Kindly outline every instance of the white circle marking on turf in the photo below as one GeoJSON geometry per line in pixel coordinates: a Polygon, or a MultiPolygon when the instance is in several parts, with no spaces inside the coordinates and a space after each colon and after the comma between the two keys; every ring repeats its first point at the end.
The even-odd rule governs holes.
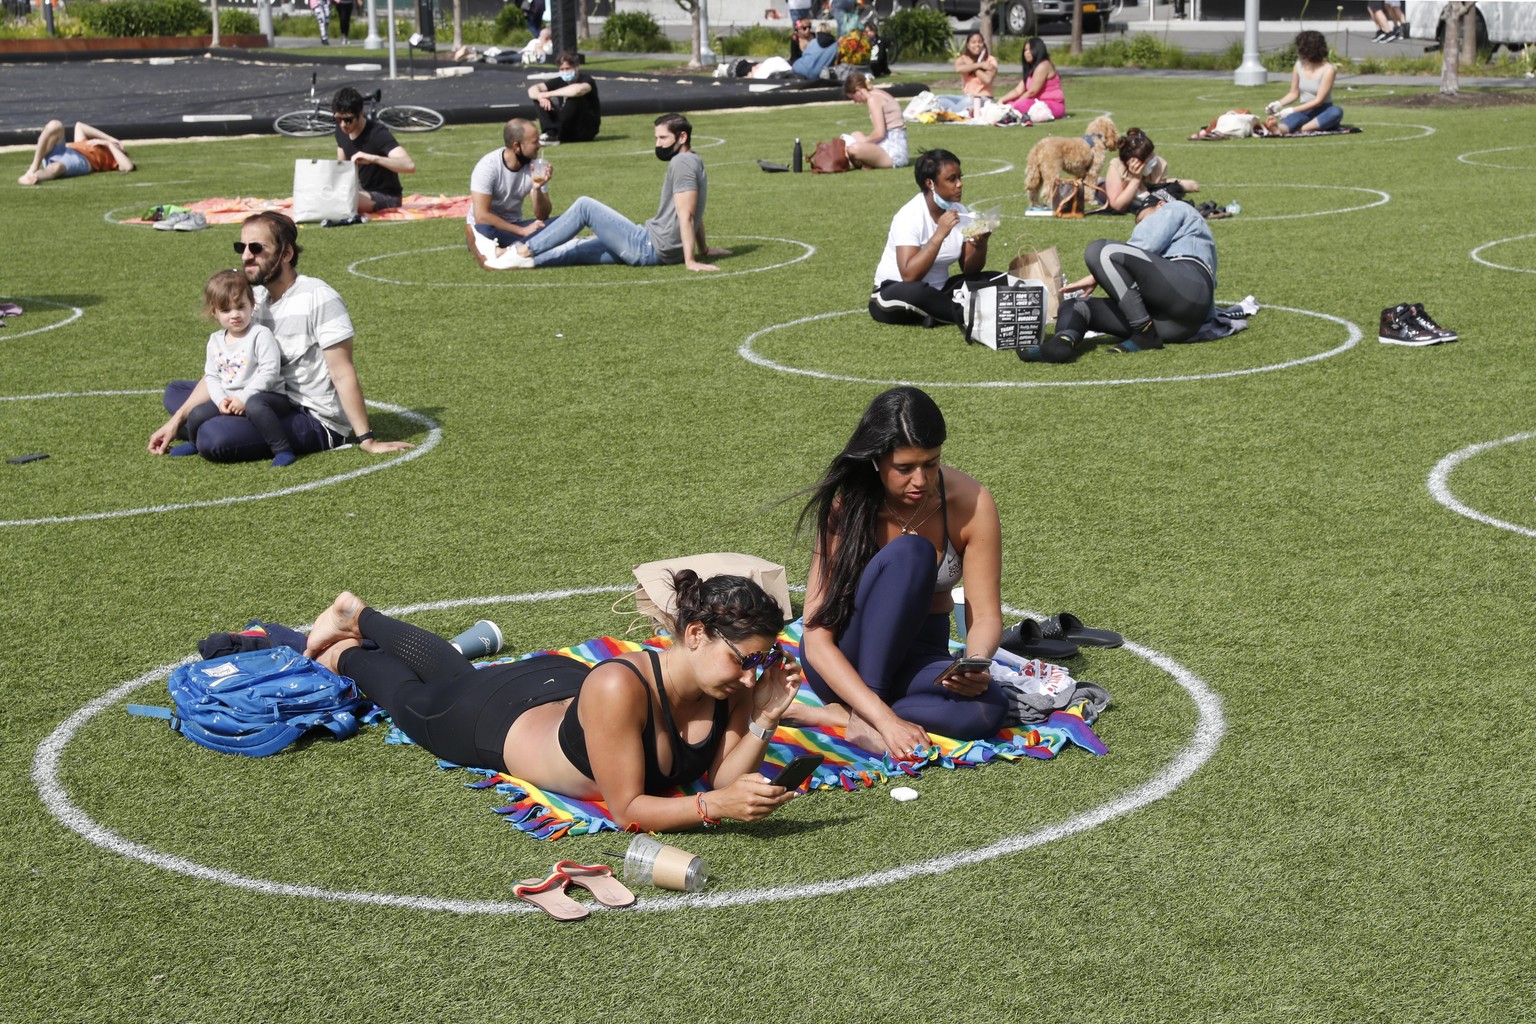
{"type": "Polygon", "coordinates": [[[53,323],[23,331],[13,332],[9,329],[9,324],[15,322],[15,316],[7,319],[8,326],[0,337],[0,341],[14,340],[63,327],[83,317],[83,308],[45,299],[22,296],[0,296],[0,299],[22,305],[29,303],[38,303],[58,309],[68,310],[70,314],[66,319],[53,323]]]}
{"type": "Polygon", "coordinates": [[[1525,234],[1485,243],[1475,248],[1469,252],[1469,257],[1479,263],[1492,268],[1524,273],[1536,273],[1536,268],[1514,267],[1495,263],[1485,259],[1479,254],[1486,250],[1499,245],[1532,238],[1536,238],[1536,234],[1525,234]]]}
{"type": "Polygon", "coordinates": [[[1361,329],[1351,322],[1329,314],[1275,305],[1264,305],[1261,309],[1277,310],[1327,320],[1344,326],[1348,333],[1344,343],[1325,352],[1264,366],[1209,373],[1137,378],[1070,381],[1053,380],[1035,381],[1005,380],[965,382],[949,381],[922,381],[870,378],[793,367],[762,356],[752,349],[753,342],[772,331],[817,321],[855,314],[867,314],[867,309],[847,310],[813,315],[765,327],[750,335],[737,350],[743,359],[769,370],[838,382],[892,386],[972,388],[1009,388],[1070,387],[1185,382],[1236,377],[1286,369],[1336,356],[1356,346],[1364,335],[1361,329]]]}
{"type": "MultiPolygon", "coordinates": [[[[441,441],[441,427],[428,417],[403,407],[375,400],[366,400],[367,407],[389,412],[428,428],[428,438],[415,447],[366,466],[306,483],[260,493],[67,516],[53,516],[28,519],[0,520],[0,528],[39,525],[48,525],[129,517],[195,508],[214,507],[287,496],[341,483],[399,465],[427,454],[441,441]]],[[[6,402],[88,397],[149,395],[162,394],[157,390],[138,390],[134,391],[100,391],[9,396],[0,396],[0,402],[6,402]]]]}
{"type": "Polygon", "coordinates": [[[1471,151],[1458,155],[1457,160],[1468,165],[1499,169],[1520,170],[1530,170],[1532,165],[1528,163],[1523,165],[1508,165],[1470,159],[1469,158],[1481,155],[1532,149],[1536,147],[1531,145],[1521,145],[1494,148],[1471,151]]]}
{"type": "MultiPolygon", "coordinates": [[[[1156,650],[1127,641],[1123,649],[1168,674],[1195,704],[1199,717],[1191,740],[1160,773],[1118,797],[1054,824],[978,847],[849,878],[707,894],[643,897],[633,907],[641,911],[727,907],[804,899],[885,885],[950,871],[1028,849],[1097,827],[1170,795],[1212,758],[1227,728],[1220,698],[1195,674],[1156,650]]],[[[125,838],[98,823],[71,801],[58,772],[68,743],[93,718],[146,685],[165,679],[176,667],[196,660],[191,656],[151,670],[108,691],[74,712],[39,744],[33,758],[31,778],[45,807],[66,827],[103,849],[159,869],[265,894],[465,914],[540,913],[522,901],[470,900],[331,889],[255,878],[158,851],[125,838]]],[[[629,592],[631,586],[598,586],[528,594],[431,602],[382,610],[391,615],[497,603],[532,603],[592,595],[629,592]]],[[[1004,606],[1005,613],[1016,616],[1036,614],[1004,606]]]]}
{"type": "MultiPolygon", "coordinates": [[[[1255,215],[1244,214],[1231,218],[1221,218],[1221,223],[1236,223],[1296,219],[1360,211],[1385,204],[1391,200],[1390,194],[1376,189],[1352,186],[1281,183],[1207,183],[1202,185],[1202,191],[1189,194],[1196,199],[1214,189],[1270,188],[1322,189],[1363,192],[1377,197],[1374,201],[1353,206],[1293,214],[1255,215]]],[[[1027,197],[1028,192],[1016,192],[971,200],[969,205],[974,206],[981,202],[997,201],[1027,197]]],[[[1002,215],[1005,220],[1036,219],[1025,214],[1013,213],[1002,215]]]]}
{"type": "MultiPolygon", "coordinates": [[[[439,246],[384,254],[360,259],[348,265],[347,270],[355,276],[382,283],[411,287],[530,288],[580,288],[614,286],[629,286],[665,283],[669,280],[714,280],[775,270],[809,259],[817,251],[814,246],[798,240],[766,236],[736,235],[714,235],[716,241],[729,238],[782,243],[801,247],[803,252],[791,259],[761,267],[730,271],[705,272],[674,279],[626,279],[593,281],[577,280],[553,282],[542,282],[523,279],[530,273],[537,273],[537,269],[499,272],[515,279],[502,281],[429,282],[394,280],[365,273],[356,268],[371,262],[397,257],[455,250],[468,254],[465,245],[439,246]]],[[[621,268],[628,271],[641,268],[621,268]]]]}
{"type": "Polygon", "coordinates": [[[1536,537],[1536,529],[1507,522],[1473,509],[1456,498],[1449,486],[1448,479],[1452,471],[1464,462],[1491,449],[1536,438],[1536,432],[1523,432],[1497,440],[1475,444],[1446,456],[1437,463],[1427,478],[1427,488],[1435,500],[1453,512],[1478,522],[1529,537],[1536,537]]]}

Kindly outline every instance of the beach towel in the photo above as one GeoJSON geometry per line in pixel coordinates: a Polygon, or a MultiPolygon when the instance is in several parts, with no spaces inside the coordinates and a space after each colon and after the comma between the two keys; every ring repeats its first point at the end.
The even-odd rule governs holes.
{"type": "MultiPolygon", "coordinates": [[[[364,214],[368,221],[412,221],[430,219],[466,219],[470,210],[470,196],[457,196],[412,194],[404,197],[401,207],[364,214]]],[[[237,224],[253,213],[272,211],[292,216],[292,198],[273,199],[235,197],[198,200],[180,209],[202,214],[209,224],[237,224]]],[[[120,221],[130,225],[152,225],[151,219],[135,218],[120,221]]]]}
{"type": "MultiPolygon", "coordinates": [[[[1101,756],[1108,751],[1092,728],[1093,714],[1086,701],[1079,701],[1032,726],[1008,729],[988,740],[956,740],[931,734],[931,745],[921,760],[900,762],[850,744],[840,729],[803,728],[781,724],[769,745],[763,762],[776,770],[803,753],[821,753],[825,759],[807,785],[808,790],[854,790],[919,776],[924,769],[974,767],[997,761],[1053,758],[1070,744],[1101,756]]],[[[467,768],[438,759],[437,766],[446,771],[464,770],[477,776],[465,786],[475,789],[493,789],[501,798],[494,812],[524,834],[543,840],[627,829],[612,819],[602,801],[587,801],[543,790],[526,781],[486,769],[467,768]]],[[[500,659],[485,665],[512,662],[544,653],[569,656],[590,666],[628,652],[651,648],[662,651],[671,643],[668,637],[655,637],[639,642],[600,637],[575,646],[500,659]]],[[[797,619],[778,638],[785,649],[799,658],[802,623],[797,619]]],[[[817,707],[822,703],[808,686],[802,686],[795,702],[817,707]]],[[[386,738],[389,743],[410,744],[409,738],[392,726],[386,738]]],[[[679,792],[689,794],[709,788],[701,782],[679,792]]]]}

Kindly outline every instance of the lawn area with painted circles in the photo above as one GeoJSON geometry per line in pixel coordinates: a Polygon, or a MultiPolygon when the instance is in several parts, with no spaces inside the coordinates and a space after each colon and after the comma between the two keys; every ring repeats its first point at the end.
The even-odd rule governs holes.
{"type": "MultiPolygon", "coordinates": [[[[466,789],[469,773],[439,771],[429,755],[416,747],[387,745],[380,726],[343,743],[309,739],[273,759],[242,759],[199,749],[152,720],[130,718],[115,705],[88,722],[65,749],[58,780],[80,810],[121,837],[196,863],[280,883],[448,899],[504,900],[508,879],[539,874],[553,856],[596,862],[625,839],[610,833],[543,844],[496,820],[496,794],[466,789]],[[325,857],[317,863],[311,846],[287,842],[295,819],[328,819],[325,857]],[[209,785],[230,795],[227,813],[208,813],[209,785]],[[435,857],[401,861],[402,851],[431,847],[435,857]],[[482,870],[490,849],[498,870],[482,870]]],[[[1168,768],[1189,743],[1201,714],[1186,691],[1154,663],[1121,651],[1087,651],[1070,666],[1082,678],[1114,679],[1115,702],[1097,726],[1111,753],[1099,758],[1071,746],[1051,762],[1024,759],[966,770],[929,769],[911,783],[923,796],[909,805],[889,799],[890,784],[851,792],[829,791],[801,796],[763,822],[687,836],[687,848],[709,860],[714,893],[851,878],[966,851],[1061,821],[1113,800],[1168,768]],[[760,844],[772,840],[775,857],[765,862],[760,844]],[[995,822],[982,832],[966,823],[995,822]]],[[[524,650],[598,632],[612,623],[606,599],[587,596],[498,609],[493,606],[413,613],[410,620],[443,633],[455,632],[476,614],[518,621],[510,645],[524,650]]],[[[163,683],[159,677],[129,697],[135,703],[164,702],[163,683]]]]}
{"type": "MultiPolygon", "coordinates": [[[[1440,485],[1453,499],[1483,519],[1488,528],[1507,528],[1499,524],[1509,524],[1528,536],[1536,535],[1536,438],[1524,432],[1517,435],[1481,441],[1480,450],[1456,452],[1455,465],[1445,472],[1440,485]],[[1487,523],[1487,517],[1499,523],[1487,523]]],[[[1430,485],[1432,494],[1437,487],[1432,475],[1430,485]]]]}
{"type": "Polygon", "coordinates": [[[1109,352],[1113,339],[1100,339],[1072,364],[1054,365],[1021,362],[1013,352],[966,344],[957,326],[941,326],[929,329],[875,323],[864,309],[830,312],[762,328],[743,340],[739,354],[771,371],[840,380],[889,384],[909,382],[940,387],[1029,388],[1133,382],[1152,383],[1260,372],[1303,372],[1304,364],[1342,355],[1361,340],[1361,329],[1344,319],[1314,312],[1265,307],[1249,321],[1249,328],[1231,337],[1208,342],[1167,346],[1158,352],[1124,355],[1109,352]]]}
{"type": "MultiPolygon", "coordinates": [[[[151,456],[147,450],[148,436],[166,420],[158,391],[135,394],[53,393],[43,397],[21,397],[0,402],[3,412],[15,417],[6,432],[9,448],[46,453],[51,457],[19,468],[28,472],[13,475],[0,520],[19,529],[41,520],[40,526],[54,525],[46,520],[170,511],[165,506],[257,499],[297,487],[323,485],[329,479],[364,469],[379,469],[402,456],[372,456],[353,447],[306,456],[287,468],[273,469],[267,460],[236,464],[216,464],[197,457],[151,456]],[[102,430],[104,422],[116,425],[113,430],[102,430]]],[[[432,433],[431,428],[400,414],[374,410],[369,421],[382,436],[424,443],[432,433]]]]}

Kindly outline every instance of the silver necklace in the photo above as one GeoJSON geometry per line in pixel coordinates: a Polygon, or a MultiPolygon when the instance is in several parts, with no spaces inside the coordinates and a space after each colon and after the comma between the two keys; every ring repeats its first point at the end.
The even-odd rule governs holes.
{"type": "Polygon", "coordinates": [[[886,505],[892,517],[897,523],[903,535],[915,533],[917,528],[939,508],[937,503],[920,518],[912,522],[922,508],[921,504],[906,520],[902,521],[899,514],[887,498],[886,505]]]}

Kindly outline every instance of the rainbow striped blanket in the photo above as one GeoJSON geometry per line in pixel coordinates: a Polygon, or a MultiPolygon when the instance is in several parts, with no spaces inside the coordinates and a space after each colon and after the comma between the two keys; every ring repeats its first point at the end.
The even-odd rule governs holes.
{"type": "MultiPolygon", "coordinates": [[[[896,761],[850,744],[840,729],[778,727],[765,756],[765,764],[779,768],[803,753],[820,753],[825,759],[807,785],[807,790],[853,790],[882,784],[888,780],[918,777],[924,769],[974,767],[996,761],[1053,758],[1071,743],[1100,756],[1108,751],[1093,730],[1084,704],[1053,713],[1046,722],[1028,727],[1007,729],[992,739],[961,741],[931,734],[931,745],[918,761],[896,761]]],[[[465,768],[439,759],[440,769],[470,771],[479,777],[466,785],[473,789],[493,789],[502,798],[495,812],[524,834],[546,840],[624,829],[611,819],[603,802],[582,800],[547,791],[512,776],[483,769],[465,768]]],[[[485,663],[500,664],[544,654],[560,654],[590,665],[648,647],[662,651],[671,641],[663,636],[636,643],[604,636],[572,647],[532,653],[485,663]]],[[[802,625],[797,619],[780,635],[780,642],[798,658],[802,625]]],[[[795,701],[816,707],[822,703],[807,685],[802,687],[795,701]]],[[[409,738],[391,726],[387,742],[410,745],[409,738]]],[[[700,784],[686,790],[688,794],[708,787],[700,784]]]]}

